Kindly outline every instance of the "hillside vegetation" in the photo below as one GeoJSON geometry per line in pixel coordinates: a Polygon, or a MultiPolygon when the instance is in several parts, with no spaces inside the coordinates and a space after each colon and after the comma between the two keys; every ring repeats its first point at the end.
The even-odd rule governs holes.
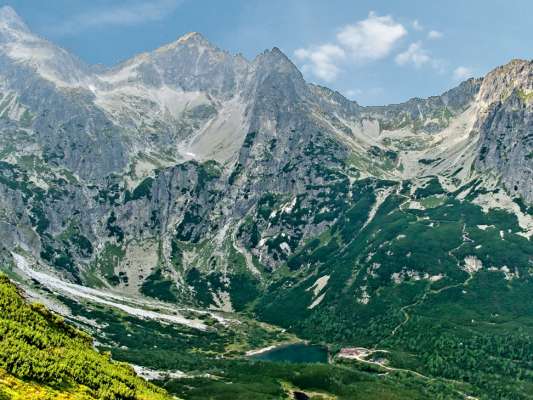
{"type": "Polygon", "coordinates": [[[31,304],[23,298],[15,285],[5,275],[0,275],[0,400],[15,399],[85,399],[162,400],[170,398],[163,391],[137,377],[128,364],[113,362],[107,354],[100,354],[92,349],[92,338],[83,332],[65,323],[62,318],[52,313],[40,304],[31,304]]]}

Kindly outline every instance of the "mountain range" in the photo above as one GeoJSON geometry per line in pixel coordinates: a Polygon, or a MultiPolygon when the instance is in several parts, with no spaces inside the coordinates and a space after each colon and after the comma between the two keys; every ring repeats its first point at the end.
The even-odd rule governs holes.
{"type": "MultiPolygon", "coordinates": [[[[533,61],[514,60],[481,78],[468,80],[441,95],[387,106],[363,106],[330,89],[306,82],[296,65],[276,47],[250,60],[221,50],[198,33],[190,33],[152,52],[140,54],[114,67],[91,66],[52,43],[33,34],[12,8],[0,8],[0,260],[3,270],[29,294],[91,333],[114,358],[151,368],[211,374],[209,364],[216,354],[237,357],[260,345],[304,339],[336,349],[357,346],[372,350],[371,367],[410,371],[438,381],[447,398],[527,399],[533,392],[533,310],[529,300],[533,279],[533,61]],[[170,337],[168,323],[187,330],[176,334],[183,349],[171,363],[157,347],[170,337]],[[376,366],[376,354],[387,361],[376,366]],[[137,337],[139,349],[127,335],[137,337]]],[[[178,379],[168,387],[184,398],[195,398],[178,379]]],[[[322,390],[340,398],[363,398],[328,387],[322,390]]],[[[196,374],[190,386],[205,384],[196,374]]]]}

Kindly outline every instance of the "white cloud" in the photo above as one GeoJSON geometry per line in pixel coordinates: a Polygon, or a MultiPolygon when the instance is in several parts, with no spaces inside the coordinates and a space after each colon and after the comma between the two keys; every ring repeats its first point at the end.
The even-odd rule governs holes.
{"type": "Polygon", "coordinates": [[[340,70],[337,63],[345,57],[345,51],[337,45],[329,44],[326,44],[310,49],[297,49],[295,52],[295,57],[299,60],[304,62],[302,68],[303,72],[310,72],[317,77],[327,82],[333,81],[337,76],[340,70]]]}
{"type": "Polygon", "coordinates": [[[434,30],[432,30],[428,32],[428,39],[433,39],[431,40],[438,39],[439,39],[443,37],[443,34],[441,32],[434,30]]]}
{"type": "Polygon", "coordinates": [[[473,76],[473,71],[471,68],[464,66],[458,66],[453,72],[453,78],[456,80],[464,80],[473,76]]]}
{"type": "Polygon", "coordinates": [[[416,42],[411,44],[406,51],[400,53],[396,56],[395,60],[397,64],[402,66],[410,64],[414,65],[417,69],[426,64],[433,60],[432,59],[428,52],[423,48],[420,42],[416,42]]]}
{"type": "Polygon", "coordinates": [[[328,82],[335,80],[341,71],[341,66],[349,62],[362,63],[381,59],[389,55],[396,43],[407,34],[407,30],[390,16],[379,16],[371,12],[367,19],[345,26],[337,33],[335,42],[304,48],[297,49],[294,53],[297,60],[303,63],[302,68],[303,73],[309,73],[322,80],[328,82]]]}
{"type": "Polygon", "coordinates": [[[397,22],[390,16],[379,16],[371,12],[367,19],[358,22],[352,25],[348,25],[342,28],[337,35],[337,39],[340,45],[348,51],[352,58],[358,61],[366,61],[377,60],[386,57],[391,51],[396,43],[408,33],[404,26],[397,22]]]}
{"type": "Polygon", "coordinates": [[[163,19],[177,8],[183,0],[155,0],[151,1],[133,0],[117,6],[93,10],[76,15],[50,29],[57,34],[70,34],[77,33],[94,28],[99,28],[105,26],[131,26],[153,21],[157,21],[163,19]]]}
{"type": "Polygon", "coordinates": [[[360,88],[346,90],[344,93],[345,97],[353,101],[357,101],[362,98],[365,98],[366,100],[375,98],[381,96],[386,91],[381,87],[372,87],[365,89],[358,89],[360,88]]]}
{"type": "Polygon", "coordinates": [[[412,25],[415,30],[420,31],[424,30],[424,28],[420,23],[418,20],[414,20],[412,24],[412,25]]]}
{"type": "Polygon", "coordinates": [[[363,94],[363,91],[360,89],[350,89],[346,91],[346,97],[352,100],[355,100],[357,96],[359,96],[363,94]]]}
{"type": "Polygon", "coordinates": [[[411,65],[418,69],[426,65],[432,68],[439,73],[443,73],[446,72],[448,63],[445,60],[434,58],[429,51],[425,49],[420,41],[410,44],[406,50],[396,55],[395,60],[396,63],[401,66],[411,65]]]}

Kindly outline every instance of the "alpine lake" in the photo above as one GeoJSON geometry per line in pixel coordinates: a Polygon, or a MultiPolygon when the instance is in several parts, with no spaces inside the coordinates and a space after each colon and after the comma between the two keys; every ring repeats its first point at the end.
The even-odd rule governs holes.
{"type": "Polygon", "coordinates": [[[328,363],[329,354],[327,348],[322,346],[303,343],[297,343],[295,344],[283,345],[251,356],[250,358],[263,361],[282,362],[293,363],[328,363]]]}

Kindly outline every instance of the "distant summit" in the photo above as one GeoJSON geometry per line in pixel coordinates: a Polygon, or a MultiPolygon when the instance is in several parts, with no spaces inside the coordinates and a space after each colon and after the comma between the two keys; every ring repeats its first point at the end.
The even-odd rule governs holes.
{"type": "Polygon", "coordinates": [[[8,6],[4,6],[0,8],[0,29],[4,30],[7,29],[15,31],[29,32],[30,31],[28,27],[25,23],[12,7],[8,6]]]}

